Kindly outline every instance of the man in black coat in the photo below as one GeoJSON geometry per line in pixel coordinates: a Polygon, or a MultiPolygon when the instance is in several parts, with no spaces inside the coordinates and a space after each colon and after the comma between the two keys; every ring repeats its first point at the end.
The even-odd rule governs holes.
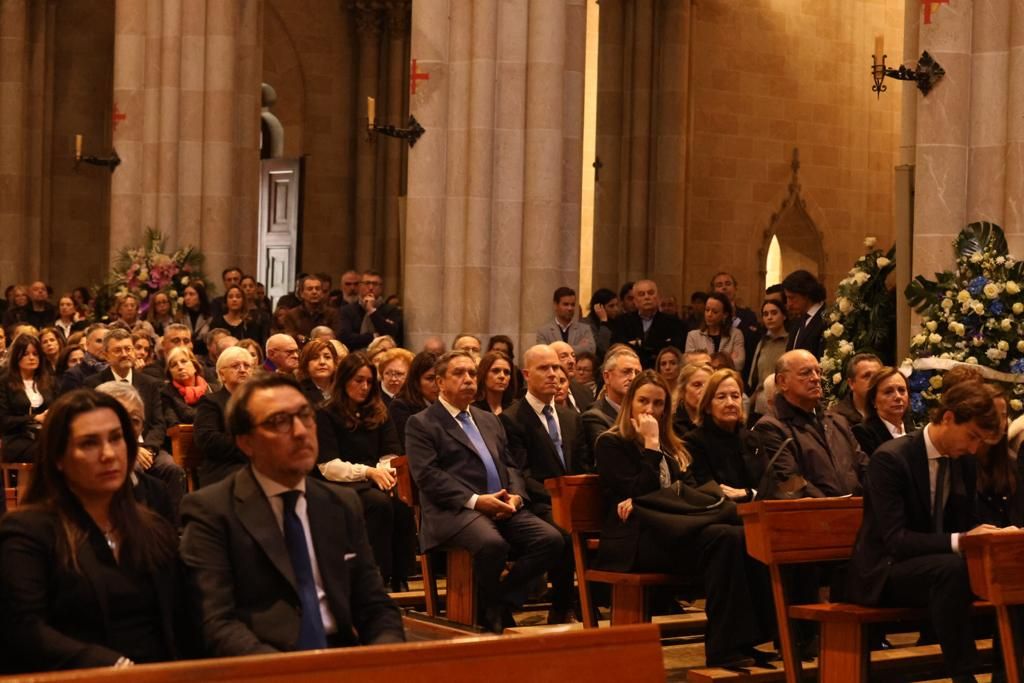
{"type": "Polygon", "coordinates": [[[438,401],[409,419],[406,426],[406,454],[420,496],[421,510],[420,543],[422,552],[448,547],[464,548],[472,553],[479,597],[479,617],[484,627],[498,633],[512,623],[511,609],[523,604],[527,585],[561,557],[565,546],[559,531],[523,508],[528,499],[522,476],[511,460],[505,431],[498,417],[472,406],[477,391],[477,363],[468,352],[456,350],[444,354],[434,366],[441,392],[438,401]],[[509,556],[516,557],[511,569],[502,578],[509,556]]]}
{"type": "Polygon", "coordinates": [[[383,286],[382,276],[377,271],[370,270],[363,272],[360,287],[359,301],[345,305],[340,308],[336,333],[339,340],[346,344],[353,351],[366,348],[378,336],[389,335],[394,338],[397,345],[402,347],[404,339],[402,310],[396,306],[385,304],[382,296],[383,286]]]}
{"type": "MultiPolygon", "coordinates": [[[[572,474],[582,474],[594,471],[592,463],[583,461],[587,454],[580,415],[570,408],[555,405],[554,399],[558,389],[559,358],[552,345],[537,345],[527,350],[523,357],[523,370],[528,392],[500,414],[508,437],[513,462],[525,476],[531,511],[554,527],[550,496],[544,486],[544,480],[572,474]]],[[[563,531],[564,552],[562,557],[547,571],[553,588],[551,609],[548,616],[548,623],[565,623],[574,621],[573,559],[570,536],[563,531]]]]}
{"type": "Polygon", "coordinates": [[[972,457],[984,442],[999,437],[1000,419],[990,393],[980,381],[966,381],[946,391],[928,426],[912,435],[891,440],[879,447],[869,461],[864,497],[864,513],[850,565],[848,587],[851,600],[868,605],[926,607],[943,652],[944,659],[955,681],[974,681],[971,671],[978,664],[970,613],[973,598],[966,564],[959,552],[960,536],[997,531],[995,527],[979,525],[976,510],[976,465],[972,457]]]}
{"type": "Polygon", "coordinates": [[[238,446],[250,458],[250,465],[221,481],[188,496],[182,504],[183,532],[180,555],[190,574],[202,622],[206,652],[213,657],[399,642],[405,639],[399,610],[387,594],[368,542],[359,501],[354,491],[307,477],[316,462],[318,449],[314,411],[292,377],[270,374],[250,380],[237,390],[235,406],[228,419],[238,446]]]}
{"type": "Polygon", "coordinates": [[[107,326],[102,323],[93,323],[85,329],[85,353],[80,363],[67,371],[61,379],[57,394],[61,394],[83,387],[87,378],[106,367],[103,351],[103,343],[107,333],[107,326]]]}
{"type": "Polygon", "coordinates": [[[618,416],[619,411],[632,382],[642,370],[638,356],[630,348],[618,347],[607,354],[602,365],[602,374],[604,385],[603,395],[580,417],[584,434],[583,440],[587,450],[584,460],[594,466],[593,452],[598,436],[613,426],[618,416]]]}
{"type": "Polygon", "coordinates": [[[785,292],[787,309],[791,319],[795,321],[791,328],[786,350],[803,349],[812,353],[818,360],[824,355],[824,332],[827,326],[824,316],[824,310],[826,291],[823,285],[807,270],[797,270],[786,276],[782,283],[785,292]]]}
{"type": "Polygon", "coordinates": [[[651,280],[639,280],[634,285],[632,290],[636,306],[636,312],[622,314],[615,321],[612,343],[624,343],[635,351],[645,369],[653,368],[658,354],[664,347],[673,346],[681,350],[686,346],[681,319],[659,312],[658,290],[656,283],[651,280]]]}

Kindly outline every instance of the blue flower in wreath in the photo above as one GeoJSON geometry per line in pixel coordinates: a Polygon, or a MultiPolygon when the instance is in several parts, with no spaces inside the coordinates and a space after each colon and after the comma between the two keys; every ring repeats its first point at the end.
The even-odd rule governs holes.
{"type": "Polygon", "coordinates": [[[993,315],[1000,316],[1004,314],[1006,309],[1004,304],[1001,300],[997,299],[992,301],[989,307],[989,312],[993,315]]]}
{"type": "Polygon", "coordinates": [[[985,285],[988,284],[988,279],[982,276],[979,276],[974,278],[968,283],[967,288],[971,295],[975,297],[982,295],[985,285]]]}
{"type": "Polygon", "coordinates": [[[1024,374],[1024,358],[1014,360],[1010,367],[1010,371],[1015,374],[1024,374]]]}
{"type": "Polygon", "coordinates": [[[908,383],[909,387],[912,392],[921,392],[929,387],[929,380],[932,373],[930,372],[918,372],[914,371],[911,376],[908,383]]]}
{"type": "Polygon", "coordinates": [[[910,405],[911,409],[914,414],[923,414],[926,410],[925,401],[920,393],[912,393],[910,397],[910,405]]]}

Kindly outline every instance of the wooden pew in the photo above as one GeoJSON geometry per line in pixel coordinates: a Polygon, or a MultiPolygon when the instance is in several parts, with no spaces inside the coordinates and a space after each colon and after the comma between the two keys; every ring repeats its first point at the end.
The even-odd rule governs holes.
{"type": "Polygon", "coordinates": [[[590,474],[565,476],[546,480],[544,484],[552,498],[552,513],[555,523],[569,533],[572,541],[576,575],[578,580],[584,628],[597,628],[597,615],[591,599],[588,583],[593,582],[610,584],[612,588],[612,603],[611,622],[612,626],[641,623],[650,619],[646,590],[652,586],[689,584],[685,579],[671,574],[655,573],[629,573],[589,569],[588,555],[598,548],[598,537],[607,511],[599,486],[599,476],[590,474]]]}
{"type": "MultiPolygon", "coordinates": [[[[865,635],[866,626],[871,624],[922,620],[928,616],[925,609],[870,607],[847,603],[822,603],[790,606],[783,587],[781,567],[787,565],[846,560],[851,556],[863,513],[862,498],[819,498],[784,501],[760,501],[739,506],[739,513],[743,519],[748,553],[768,566],[771,577],[772,588],[787,683],[798,683],[802,676],[801,660],[795,648],[789,624],[790,617],[818,622],[821,628],[821,651],[819,661],[819,680],[823,682],[846,683],[869,680],[870,656],[865,635]]],[[[975,609],[991,609],[990,603],[975,603],[975,609]]]]}
{"type": "Polygon", "coordinates": [[[167,429],[167,435],[171,440],[172,456],[176,464],[184,470],[186,477],[186,492],[193,492],[198,486],[198,468],[202,460],[201,454],[193,442],[193,425],[187,424],[176,424],[167,429]]]}
{"type": "Polygon", "coordinates": [[[1024,531],[959,537],[959,544],[968,564],[972,591],[982,599],[990,601],[995,607],[1005,671],[1009,683],[1020,683],[1020,660],[1013,634],[1009,607],[1024,604],[1024,531]]]}
{"type": "Polygon", "coordinates": [[[472,637],[456,640],[411,643],[308,652],[243,657],[136,666],[117,670],[110,668],[21,676],[18,681],[45,683],[179,683],[230,681],[266,682],[287,680],[291,683],[327,683],[341,680],[365,683],[436,683],[478,683],[495,679],[529,681],[666,681],[657,626],[646,624],[622,628],[529,635],[472,637]]]}
{"type": "Polygon", "coordinates": [[[7,511],[15,510],[23,499],[31,481],[35,465],[31,463],[0,463],[0,475],[2,479],[7,511]]]}

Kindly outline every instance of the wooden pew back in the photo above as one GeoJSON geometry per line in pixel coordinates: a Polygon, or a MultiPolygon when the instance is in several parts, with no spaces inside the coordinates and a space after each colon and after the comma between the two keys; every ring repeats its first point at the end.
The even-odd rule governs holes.
{"type": "Polygon", "coordinates": [[[291,683],[324,683],[342,680],[364,683],[436,683],[476,683],[497,678],[530,681],[604,680],[609,681],[665,681],[658,627],[647,624],[610,629],[496,637],[476,637],[446,641],[420,642],[354,648],[137,666],[118,670],[108,668],[26,676],[18,680],[42,683],[180,683],[228,681],[258,682],[287,680],[291,683]]]}
{"type": "Polygon", "coordinates": [[[193,492],[198,486],[198,468],[202,460],[202,455],[193,440],[193,425],[187,424],[176,424],[167,429],[167,434],[171,441],[173,460],[184,470],[186,477],[186,492],[193,492]]]}
{"type": "Polygon", "coordinates": [[[748,553],[766,565],[804,563],[845,560],[851,556],[863,515],[863,498],[825,498],[782,501],[761,501],[740,505],[738,509],[743,521],[748,553]]]}
{"type": "Polygon", "coordinates": [[[33,463],[0,463],[0,475],[2,479],[7,511],[15,510],[22,501],[31,481],[35,466],[33,463]]]}

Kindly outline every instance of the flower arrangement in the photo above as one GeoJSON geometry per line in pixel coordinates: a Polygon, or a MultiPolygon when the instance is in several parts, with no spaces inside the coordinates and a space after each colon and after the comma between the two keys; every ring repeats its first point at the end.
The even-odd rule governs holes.
{"type": "Polygon", "coordinates": [[[846,277],[838,283],[835,300],[824,312],[824,318],[829,327],[824,331],[825,351],[821,361],[824,393],[829,400],[836,400],[847,392],[845,369],[848,361],[854,354],[864,352],[876,353],[886,364],[894,361],[896,306],[895,288],[887,282],[895,267],[895,246],[883,253],[876,245],[877,239],[869,236],[863,243],[868,252],[858,259],[846,277]]]}
{"type": "Polygon", "coordinates": [[[910,304],[921,316],[921,331],[911,339],[909,365],[914,369],[909,381],[911,409],[918,420],[923,420],[929,408],[937,403],[942,387],[941,372],[958,363],[976,364],[987,380],[1004,383],[1010,397],[1009,405],[1011,416],[1018,416],[1024,409],[1024,283],[1024,263],[1010,256],[1004,233],[999,226],[988,222],[976,222],[968,225],[953,242],[957,270],[937,273],[934,282],[919,275],[907,286],[906,295],[910,304]]]}
{"type": "Polygon", "coordinates": [[[158,230],[146,228],[145,243],[142,247],[122,248],[116,255],[106,282],[96,292],[96,311],[103,312],[108,311],[117,297],[131,293],[140,299],[140,313],[145,312],[150,294],[165,290],[172,302],[172,308],[176,310],[185,287],[192,281],[203,281],[202,269],[203,255],[191,245],[165,254],[164,237],[158,230]]]}

